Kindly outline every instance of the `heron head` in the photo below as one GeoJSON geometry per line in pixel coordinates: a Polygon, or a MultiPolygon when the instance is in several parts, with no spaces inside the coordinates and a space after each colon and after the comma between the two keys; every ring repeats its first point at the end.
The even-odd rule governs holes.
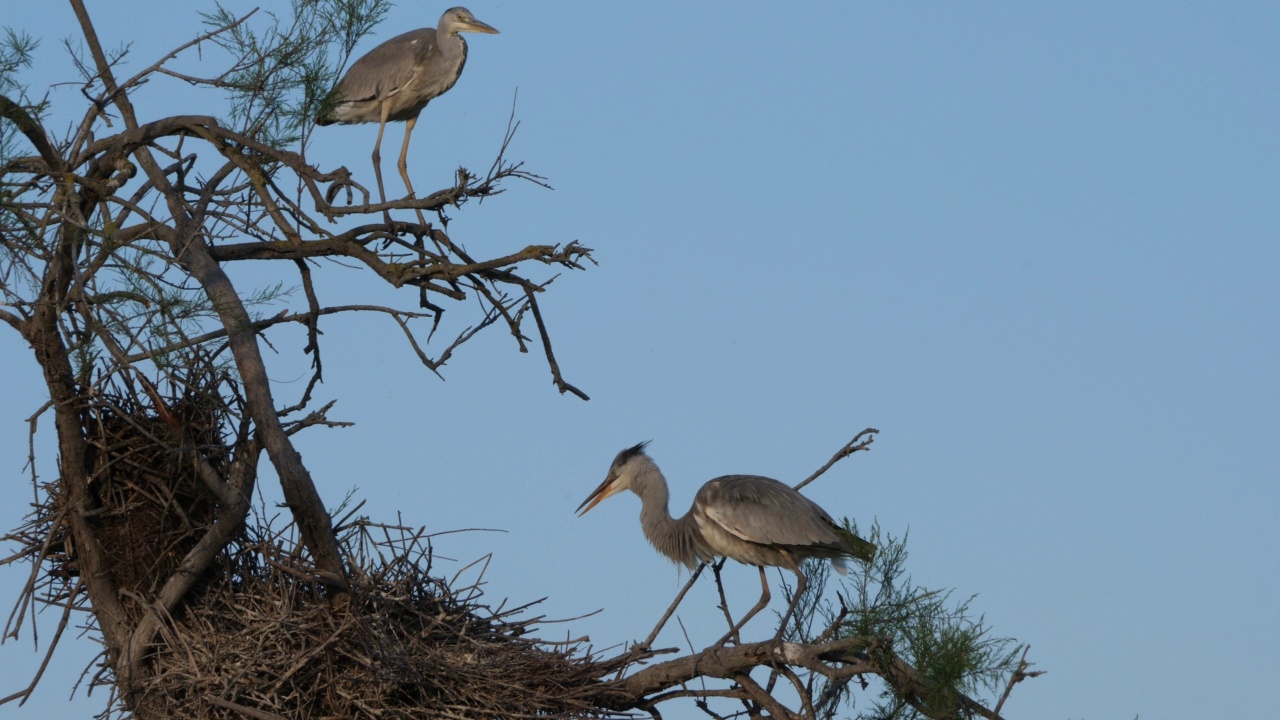
{"type": "Polygon", "coordinates": [[[492,34],[500,34],[497,29],[475,18],[471,11],[463,7],[453,7],[446,11],[440,20],[439,27],[451,35],[461,32],[468,32],[492,34]]]}
{"type": "Polygon", "coordinates": [[[645,441],[618,453],[611,465],[605,479],[583,502],[576,511],[579,516],[585,515],[592,508],[605,499],[632,487],[632,481],[635,476],[636,461],[640,458],[645,457],[644,449],[649,441],[645,441]]]}

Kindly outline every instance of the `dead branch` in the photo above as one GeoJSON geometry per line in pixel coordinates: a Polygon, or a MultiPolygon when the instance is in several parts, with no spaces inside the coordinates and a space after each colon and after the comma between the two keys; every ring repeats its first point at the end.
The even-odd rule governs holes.
{"type": "Polygon", "coordinates": [[[874,435],[879,433],[879,429],[867,428],[860,432],[844,446],[825,464],[807,478],[794,486],[795,490],[799,490],[823,474],[839,461],[859,451],[870,449],[870,445],[874,442],[874,435]]]}

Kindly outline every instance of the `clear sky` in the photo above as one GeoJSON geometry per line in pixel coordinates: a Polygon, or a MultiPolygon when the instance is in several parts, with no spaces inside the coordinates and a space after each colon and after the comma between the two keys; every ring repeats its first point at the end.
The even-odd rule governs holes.
{"type": "MultiPolygon", "coordinates": [[[[547,599],[537,610],[555,618],[602,612],[546,631],[590,636],[599,647],[645,636],[683,579],[643,541],[634,496],[614,497],[580,520],[572,515],[619,449],[644,439],[672,483],[672,510],[683,513],[701,481],[736,471],[799,481],[864,426],[882,430],[872,451],[847,460],[805,491],[832,512],[909,535],[914,581],[967,594],[997,632],[1027,642],[1044,676],[1019,687],[1006,707],[1008,717],[1162,719],[1273,715],[1280,533],[1280,6],[1272,3],[718,3],[470,2],[472,11],[503,34],[471,37],[467,69],[457,86],[423,113],[409,163],[420,192],[451,183],[456,166],[487,169],[499,144],[517,88],[520,129],[510,153],[556,189],[514,184],[505,195],[454,213],[451,235],[479,251],[579,240],[595,250],[601,267],[561,277],[542,303],[564,372],[592,401],[557,395],[539,354],[520,355],[500,329],[467,346],[436,380],[382,317],[326,319],[325,381],[316,398],[356,428],[306,432],[300,448],[330,504],[355,487],[369,516],[439,529],[497,528],[439,538],[436,549],[460,567],[490,551],[488,598],[547,599]]],[[[42,401],[37,367],[21,341],[0,332],[0,466],[14,500],[0,507],[0,526],[13,527],[25,509],[25,419],[42,401]]],[[[201,31],[187,2],[89,3],[108,47],[131,41],[134,70],[201,31]]],[[[59,40],[77,35],[65,5],[24,2],[7,7],[2,22],[43,37],[32,86],[74,80],[59,40]]],[[[33,718],[81,717],[99,702],[65,704],[88,647],[67,650],[28,707],[33,718]]],[[[320,128],[309,157],[366,174],[376,126],[320,128]]],[[[221,97],[154,82],[138,98],[148,116],[222,112],[221,97]]],[[[307,378],[301,338],[284,335],[271,362],[281,399],[294,400],[307,378]]],[[[38,657],[27,634],[0,647],[0,697],[21,687],[38,657]]],[[[680,615],[698,645],[723,633],[708,585],[686,600],[680,615]]],[[[316,276],[323,301],[387,297],[353,272],[334,266],[316,276]]],[[[362,47],[436,20],[444,7],[405,1],[362,47]]],[[[59,130],[83,111],[77,87],[63,84],[50,91],[59,130]]],[[[754,569],[732,566],[731,603],[745,608],[759,593],[754,569]]],[[[28,569],[0,568],[0,602],[9,604],[28,569]]],[[[768,637],[763,619],[747,634],[768,637]]]]}

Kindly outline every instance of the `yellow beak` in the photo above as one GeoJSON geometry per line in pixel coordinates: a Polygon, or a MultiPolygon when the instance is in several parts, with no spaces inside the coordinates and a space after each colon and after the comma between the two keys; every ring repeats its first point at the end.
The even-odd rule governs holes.
{"type": "Polygon", "coordinates": [[[617,479],[617,475],[611,474],[582,502],[575,512],[581,517],[603,500],[621,491],[622,487],[614,484],[617,479]]]}
{"type": "Polygon", "coordinates": [[[500,34],[497,29],[483,22],[473,18],[466,22],[465,26],[460,29],[464,32],[470,32],[492,34],[500,34]]]}

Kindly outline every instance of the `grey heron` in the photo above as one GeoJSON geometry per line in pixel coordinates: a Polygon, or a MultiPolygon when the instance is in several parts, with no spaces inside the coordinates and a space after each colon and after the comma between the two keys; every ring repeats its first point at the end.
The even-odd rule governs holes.
{"type": "Polygon", "coordinates": [[[763,595],[755,606],[733,626],[721,643],[731,637],[770,602],[770,591],[764,568],[775,565],[797,573],[797,590],[777,632],[780,637],[807,583],[800,566],[806,558],[830,559],[842,575],[846,557],[871,562],[877,547],[838,526],[826,511],[791,487],[768,477],[749,475],[726,475],[709,480],[697,493],[691,509],[681,518],[673,518],[668,509],[669,489],[664,475],[645,451],[647,441],[618,452],[603,481],[576,510],[581,517],[601,501],[627,489],[640,496],[642,504],[640,519],[644,535],[660,554],[691,569],[722,556],[759,567],[763,595]]]}
{"type": "Polygon", "coordinates": [[[357,60],[334,89],[332,97],[335,101],[317,119],[318,125],[368,123],[379,122],[379,129],[372,156],[381,202],[386,202],[380,167],[380,145],[387,122],[406,122],[406,127],[398,167],[410,198],[416,197],[407,172],[406,161],[410,138],[420,113],[430,101],[451,89],[462,73],[467,57],[467,45],[460,33],[469,32],[497,34],[498,30],[476,18],[465,7],[452,7],[442,15],[436,28],[423,28],[407,32],[384,42],[357,60]]]}

